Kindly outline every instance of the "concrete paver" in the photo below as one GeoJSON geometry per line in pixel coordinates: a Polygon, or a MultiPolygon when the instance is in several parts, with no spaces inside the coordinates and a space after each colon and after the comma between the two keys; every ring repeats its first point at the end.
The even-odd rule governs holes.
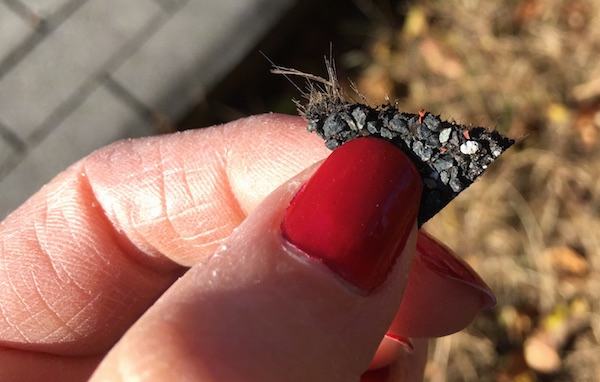
{"type": "Polygon", "coordinates": [[[0,3],[0,219],[24,201],[60,171],[97,148],[122,138],[156,134],[148,111],[158,112],[174,121],[181,117],[233,68],[280,18],[299,0],[36,0],[13,0],[0,3]]]}
{"type": "Polygon", "coordinates": [[[162,6],[166,9],[172,9],[172,8],[181,6],[190,1],[191,0],[154,0],[156,3],[162,6]]]}
{"type": "Polygon", "coordinates": [[[103,64],[143,27],[158,12],[162,12],[159,6],[149,0],[132,0],[128,1],[110,0],[93,0],[86,3],[31,52],[24,60],[0,80],[0,118],[24,141],[70,96],[92,75],[101,69],[103,64]]]}
{"type": "Polygon", "coordinates": [[[126,89],[147,105],[174,119],[182,116],[193,104],[198,102],[207,91],[225,76],[230,69],[239,61],[275,21],[282,14],[296,2],[292,0],[222,1],[204,0],[192,0],[178,10],[163,28],[126,61],[115,73],[114,78],[126,89]]]}
{"type": "Polygon", "coordinates": [[[28,153],[22,162],[0,182],[0,221],[12,210],[22,203],[34,192],[78,159],[101,147],[123,138],[151,135],[156,133],[155,129],[105,87],[101,86],[71,115],[37,146],[28,153]]]}
{"type": "MultiPolygon", "coordinates": [[[[10,144],[4,140],[0,138],[0,164],[7,160],[10,156],[14,154],[14,150],[10,144]]],[[[1,219],[1,214],[0,217],[1,219]]]]}
{"type": "Polygon", "coordinates": [[[73,2],[73,0],[21,0],[29,10],[42,19],[46,18],[59,11],[70,2],[73,2]]]}
{"type": "Polygon", "coordinates": [[[0,62],[14,49],[22,43],[29,34],[34,32],[33,28],[29,25],[9,8],[4,4],[0,2],[0,62]]]}

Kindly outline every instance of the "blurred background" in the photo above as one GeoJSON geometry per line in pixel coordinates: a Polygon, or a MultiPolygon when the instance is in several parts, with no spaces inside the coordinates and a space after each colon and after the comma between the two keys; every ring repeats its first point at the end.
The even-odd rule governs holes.
{"type": "Polygon", "coordinates": [[[487,173],[424,227],[472,264],[498,295],[498,307],[483,314],[466,330],[433,342],[426,374],[428,381],[600,381],[600,255],[599,251],[600,159],[600,3],[593,0],[449,0],[445,1],[337,0],[322,2],[307,0],[253,1],[137,0],[132,2],[68,0],[0,0],[0,213],[4,216],[68,164],[115,139],[202,127],[264,112],[297,113],[291,99],[301,95],[286,79],[269,73],[270,65],[259,50],[277,64],[325,76],[324,56],[329,56],[331,44],[340,80],[347,88],[352,80],[373,105],[396,99],[401,110],[414,113],[422,108],[458,122],[497,129],[520,141],[493,165],[487,173]]]}

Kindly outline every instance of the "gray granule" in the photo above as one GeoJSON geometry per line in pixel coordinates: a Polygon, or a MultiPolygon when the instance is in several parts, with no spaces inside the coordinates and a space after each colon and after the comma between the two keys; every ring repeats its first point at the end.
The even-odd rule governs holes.
{"type": "Polygon", "coordinates": [[[445,143],[449,140],[452,130],[451,128],[447,128],[443,130],[442,130],[439,135],[439,139],[440,143],[444,144],[445,143]]]}
{"type": "Polygon", "coordinates": [[[479,151],[479,144],[474,141],[470,140],[466,142],[460,145],[460,152],[466,155],[472,155],[479,151]]]}

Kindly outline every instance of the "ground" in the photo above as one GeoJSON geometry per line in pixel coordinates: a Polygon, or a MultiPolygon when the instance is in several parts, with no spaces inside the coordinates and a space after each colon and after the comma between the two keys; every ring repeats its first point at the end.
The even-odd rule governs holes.
{"type": "MultiPolygon", "coordinates": [[[[276,63],[321,75],[325,74],[322,55],[329,55],[330,41],[341,81],[350,78],[373,105],[396,99],[401,110],[414,113],[422,108],[456,122],[495,128],[519,141],[490,168],[487,173],[424,227],[472,264],[498,295],[498,307],[481,315],[467,330],[439,340],[432,347],[427,375],[430,381],[600,381],[600,213],[600,157],[599,153],[600,96],[600,3],[593,0],[516,0],[506,1],[462,0],[405,2],[358,0],[350,2],[336,1],[303,9],[302,17],[312,24],[296,23],[297,33],[282,34],[281,41],[265,41],[264,50],[276,63]]],[[[202,121],[217,122],[248,114],[272,111],[294,112],[290,98],[299,96],[284,79],[268,79],[267,66],[262,58],[251,60],[264,73],[242,81],[235,76],[182,123],[183,128],[202,121]]]]}

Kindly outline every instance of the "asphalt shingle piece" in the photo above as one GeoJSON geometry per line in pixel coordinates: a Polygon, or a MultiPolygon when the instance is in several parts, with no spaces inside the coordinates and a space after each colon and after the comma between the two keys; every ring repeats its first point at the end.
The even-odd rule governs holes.
{"type": "MultiPolygon", "coordinates": [[[[155,129],[111,93],[105,87],[100,87],[91,94],[89,98],[45,139],[28,153],[23,161],[4,178],[0,182],[0,220],[24,201],[57,174],[73,163],[97,149],[110,143],[123,138],[150,135],[156,133],[155,129]]],[[[0,153],[4,151],[0,140],[0,153]]]]}
{"type": "Polygon", "coordinates": [[[390,102],[374,107],[365,104],[357,103],[347,96],[339,85],[334,65],[326,59],[328,79],[275,65],[273,72],[278,74],[298,76],[307,79],[307,90],[302,93],[306,103],[296,101],[299,113],[308,123],[307,130],[315,132],[324,139],[326,147],[333,150],[354,139],[367,136],[379,137],[388,141],[402,150],[412,161],[422,178],[422,193],[417,221],[419,227],[436,214],[476,180],[487,169],[490,164],[516,142],[496,131],[458,124],[452,121],[444,121],[438,116],[421,109],[416,115],[398,110],[397,105],[390,102]]]}
{"type": "Polygon", "coordinates": [[[158,5],[149,0],[134,0],[125,2],[116,0],[90,0],[72,15],[28,55],[0,81],[0,118],[24,141],[67,99],[87,80],[101,69],[104,64],[158,12],[162,12],[158,5]]]}

